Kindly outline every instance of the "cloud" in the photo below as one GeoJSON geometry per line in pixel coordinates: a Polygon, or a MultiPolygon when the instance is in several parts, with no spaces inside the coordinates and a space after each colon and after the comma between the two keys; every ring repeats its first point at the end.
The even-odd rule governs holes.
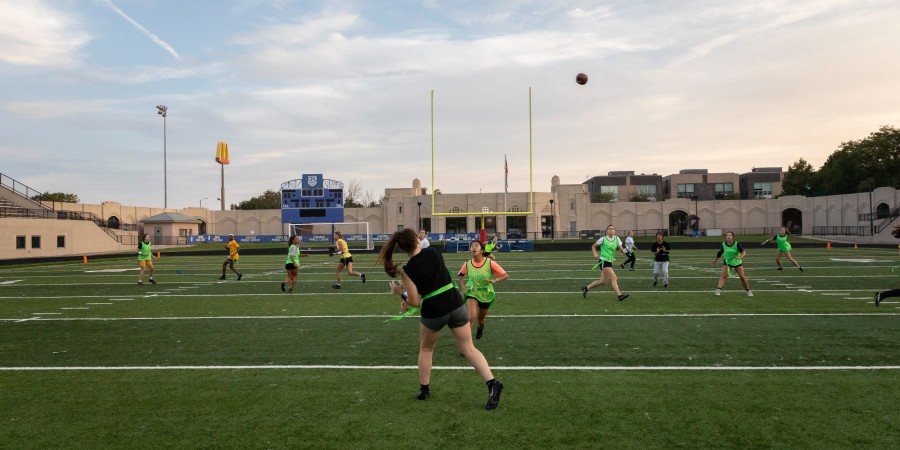
{"type": "Polygon", "coordinates": [[[91,36],[80,28],[74,17],[50,6],[43,1],[35,0],[33,1],[12,1],[0,2],[0,60],[14,65],[43,66],[69,66],[79,62],[78,50],[90,40],[91,36]]]}

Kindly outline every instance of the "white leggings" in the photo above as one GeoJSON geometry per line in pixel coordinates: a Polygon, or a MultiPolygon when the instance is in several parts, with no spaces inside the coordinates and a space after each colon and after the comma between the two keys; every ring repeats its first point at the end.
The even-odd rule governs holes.
{"type": "Polygon", "coordinates": [[[660,262],[655,260],[653,268],[653,281],[657,283],[660,271],[662,271],[663,277],[663,283],[668,285],[668,281],[669,272],[668,274],[669,261],[660,262]]]}

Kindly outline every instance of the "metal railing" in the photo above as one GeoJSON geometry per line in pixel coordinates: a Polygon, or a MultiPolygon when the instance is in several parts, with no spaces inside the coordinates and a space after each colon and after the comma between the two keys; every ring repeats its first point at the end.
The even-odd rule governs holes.
{"type": "Polygon", "coordinates": [[[0,185],[7,188],[12,192],[40,205],[51,210],[54,209],[52,205],[48,206],[48,204],[41,201],[40,198],[43,193],[32,188],[4,174],[0,173],[0,185]]]}
{"type": "Polygon", "coordinates": [[[818,235],[849,236],[873,236],[872,229],[868,224],[863,226],[813,226],[813,234],[818,235]]]}

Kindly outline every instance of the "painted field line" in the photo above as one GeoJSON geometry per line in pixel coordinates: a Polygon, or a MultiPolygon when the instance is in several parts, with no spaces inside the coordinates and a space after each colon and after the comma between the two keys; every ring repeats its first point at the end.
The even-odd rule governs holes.
{"type": "MultiPolygon", "coordinates": [[[[495,318],[515,319],[520,318],[528,319],[535,318],[676,318],[729,317],[847,317],[851,316],[882,317],[900,316],[900,313],[888,312],[874,312],[870,313],[699,313],[669,314],[556,314],[490,315],[495,318]]],[[[371,314],[373,315],[284,315],[262,316],[203,316],[181,317],[93,317],[71,318],[62,317],[56,318],[41,318],[42,321],[144,321],[211,320],[267,320],[320,319],[364,319],[369,318],[386,319],[394,317],[393,315],[371,314]]],[[[7,321],[18,321],[22,319],[0,319],[0,322],[7,321]]]]}
{"type": "Polygon", "coordinates": [[[59,309],[64,310],[87,310],[90,308],[88,307],[62,307],[59,309]]]}
{"type": "Polygon", "coordinates": [[[91,303],[85,303],[88,305],[110,305],[113,303],[105,302],[95,302],[91,303]]]}
{"type": "MultiPolygon", "coordinates": [[[[900,370],[900,365],[884,365],[882,366],[492,366],[492,370],[525,371],[846,371],[869,370],[900,370]]],[[[418,370],[417,366],[380,366],[340,365],[225,365],[195,366],[87,366],[19,367],[0,367],[0,371],[114,371],[137,370],[289,370],[319,370],[323,369],[336,370],[418,370]]],[[[451,370],[472,371],[471,366],[434,366],[433,370],[451,370]]]]}

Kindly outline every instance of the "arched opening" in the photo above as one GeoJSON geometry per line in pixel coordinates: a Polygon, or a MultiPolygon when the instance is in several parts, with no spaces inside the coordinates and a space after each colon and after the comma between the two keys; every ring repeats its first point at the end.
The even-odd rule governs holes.
{"type": "Polygon", "coordinates": [[[198,228],[198,233],[199,235],[203,235],[207,234],[207,225],[205,221],[201,220],[200,221],[198,228]]]}
{"type": "Polygon", "coordinates": [[[668,229],[669,236],[682,236],[687,234],[688,226],[688,212],[677,210],[669,213],[669,231],[668,229]]]}
{"type": "Polygon", "coordinates": [[[791,234],[802,234],[802,212],[795,208],[786,208],[782,213],[782,226],[786,227],[791,234]]]}
{"type": "Polygon", "coordinates": [[[890,207],[885,203],[879,203],[876,208],[876,218],[881,219],[886,218],[890,216],[890,207]]]}
{"type": "Polygon", "coordinates": [[[107,224],[108,228],[115,229],[119,229],[120,227],[120,222],[119,218],[115,216],[111,216],[107,221],[107,224]]]}

